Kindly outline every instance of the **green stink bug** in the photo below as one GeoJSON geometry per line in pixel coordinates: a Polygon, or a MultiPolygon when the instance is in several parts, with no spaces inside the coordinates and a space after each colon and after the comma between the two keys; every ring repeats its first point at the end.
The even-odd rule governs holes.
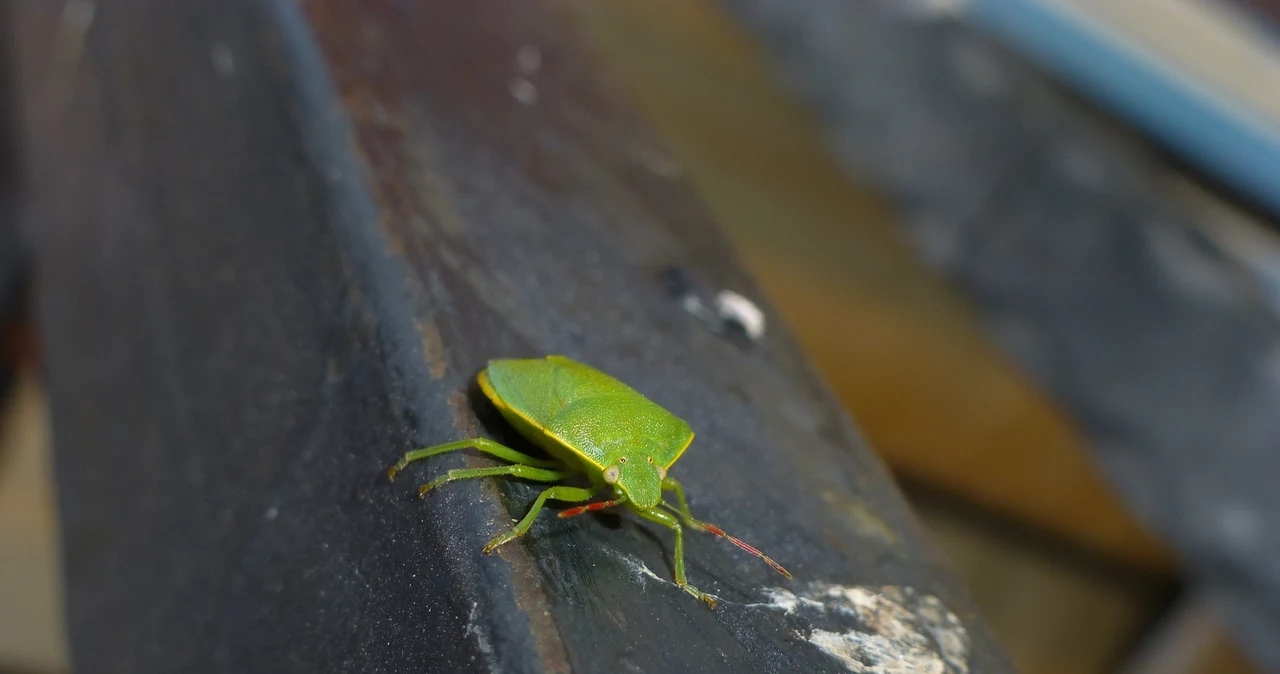
{"type": "Polygon", "coordinates": [[[492,361],[477,375],[480,389],[519,433],[549,453],[554,459],[535,458],[485,438],[472,438],[408,452],[387,473],[391,480],[412,461],[471,447],[512,463],[508,465],[474,469],[455,469],[419,488],[419,497],[449,481],[492,476],[510,476],[545,482],[559,482],[584,473],[592,486],[585,488],[561,484],[542,491],[527,514],[511,530],[494,538],[482,549],[486,553],[526,532],[548,499],[572,502],[585,502],[609,488],[613,498],[560,511],[561,518],[621,505],[642,517],[674,530],[675,583],[687,592],[714,607],[715,599],[688,584],[685,574],[681,518],[690,529],[706,531],[727,540],[761,559],[787,578],[793,577],[788,571],[755,548],[715,526],[693,518],[680,483],[667,474],[695,437],[688,424],[621,382],[596,369],[559,355],[540,359],[505,359],[492,361]],[[663,491],[675,492],[678,508],[663,501],[663,491]]]}

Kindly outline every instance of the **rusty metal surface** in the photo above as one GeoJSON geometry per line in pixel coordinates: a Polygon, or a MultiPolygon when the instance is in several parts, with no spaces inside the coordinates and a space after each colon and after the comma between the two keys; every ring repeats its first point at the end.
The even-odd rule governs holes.
{"type": "Polygon", "coordinates": [[[31,172],[26,217],[36,250],[39,308],[52,405],[71,646],[78,672],[194,671],[888,672],[903,664],[941,672],[1008,672],[1009,666],[937,560],[883,469],[766,305],[770,332],[750,348],[712,331],[669,297],[662,275],[673,266],[764,303],[687,187],[646,165],[653,141],[601,80],[554,2],[157,1],[24,4],[19,14],[31,172]],[[383,472],[405,449],[480,433],[523,447],[468,383],[489,358],[567,354],[607,370],[687,419],[699,437],[673,472],[686,483],[694,510],[774,555],[797,575],[789,584],[763,564],[713,537],[691,535],[687,545],[691,581],[722,599],[712,611],[668,583],[671,538],[629,517],[543,517],[528,536],[485,558],[480,546],[532,502],[534,486],[478,481],[455,483],[417,502],[412,485],[452,467],[489,464],[487,458],[454,455],[417,464],[391,485],[383,472]]]}

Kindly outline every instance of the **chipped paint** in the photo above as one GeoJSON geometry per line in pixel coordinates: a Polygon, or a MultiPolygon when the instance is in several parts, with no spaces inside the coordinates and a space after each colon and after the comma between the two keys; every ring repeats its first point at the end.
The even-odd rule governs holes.
{"type": "Polygon", "coordinates": [[[440,333],[433,323],[422,321],[417,324],[418,331],[422,339],[423,353],[428,363],[430,376],[434,381],[443,378],[447,370],[447,364],[445,358],[445,348],[440,333]]]}
{"type": "Polygon", "coordinates": [[[766,323],[762,310],[753,302],[740,294],[730,290],[722,290],[715,296],[716,310],[721,320],[741,326],[746,335],[753,341],[758,341],[764,336],[766,323]]]}
{"type": "MultiPolygon", "coordinates": [[[[849,586],[814,582],[807,590],[799,593],[778,587],[764,589],[769,602],[738,604],[715,597],[722,607],[775,609],[804,620],[810,628],[797,631],[797,635],[838,661],[855,674],[968,674],[969,636],[959,618],[934,596],[920,593],[910,587],[890,586],[849,586]]],[[[676,584],[659,576],[641,561],[619,553],[616,557],[632,570],[634,578],[642,582],[647,578],[668,585],[676,584]]]]}
{"type": "Polygon", "coordinates": [[[765,591],[770,599],[770,603],[760,604],[750,604],[746,606],[760,606],[783,609],[786,614],[795,613],[798,607],[822,608],[824,603],[805,597],[801,597],[790,591],[779,588],[770,588],[765,591]]]}
{"type": "Polygon", "coordinates": [[[453,427],[457,430],[462,431],[466,437],[476,437],[479,433],[476,419],[471,410],[467,395],[462,391],[455,391],[448,397],[448,404],[453,412],[453,427]]]}
{"type": "Polygon", "coordinates": [[[492,656],[494,652],[491,641],[486,630],[477,623],[478,611],[478,603],[473,601],[468,616],[467,624],[464,629],[464,634],[473,637],[475,640],[479,651],[486,656],[492,656]]]}
{"type": "Polygon", "coordinates": [[[814,626],[807,633],[799,632],[800,636],[843,664],[854,674],[968,674],[969,637],[960,620],[935,597],[916,592],[913,588],[893,586],[871,587],[814,583],[807,592],[798,594],[779,588],[766,590],[770,603],[747,605],[768,608],[801,615],[814,626]]]}

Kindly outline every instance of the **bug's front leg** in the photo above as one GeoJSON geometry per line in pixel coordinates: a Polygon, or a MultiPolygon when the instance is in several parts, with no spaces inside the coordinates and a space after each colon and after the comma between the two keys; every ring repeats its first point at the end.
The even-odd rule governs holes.
{"type": "Polygon", "coordinates": [[[675,492],[677,500],[679,506],[678,510],[686,525],[691,528],[697,530],[705,530],[705,524],[693,517],[687,502],[682,485],[678,481],[669,476],[662,479],[661,487],[663,490],[675,492]]]}
{"type": "Polygon", "coordinates": [[[562,485],[548,488],[540,494],[526,515],[509,531],[496,537],[483,548],[484,554],[489,554],[496,548],[527,532],[548,499],[553,499],[563,501],[578,502],[590,500],[595,494],[597,490],[562,485]]]}
{"type": "MultiPolygon", "coordinates": [[[[693,517],[688,506],[682,487],[674,478],[667,477],[662,480],[662,489],[676,492],[679,508],[679,513],[689,527],[716,535],[729,541],[738,547],[761,559],[772,568],[787,578],[792,578],[792,574],[771,558],[754,547],[738,538],[727,533],[717,526],[699,520],[693,517]]],[[[667,508],[671,507],[664,503],[667,508]]]]}
{"type": "Polygon", "coordinates": [[[714,608],[716,601],[714,597],[699,590],[688,583],[685,571],[683,529],[678,520],[672,514],[656,509],[645,511],[635,511],[641,516],[673,530],[675,536],[674,569],[676,584],[683,590],[714,608]]]}

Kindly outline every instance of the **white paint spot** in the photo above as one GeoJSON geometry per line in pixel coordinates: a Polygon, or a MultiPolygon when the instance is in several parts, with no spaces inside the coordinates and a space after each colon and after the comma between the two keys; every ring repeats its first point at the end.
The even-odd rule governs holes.
{"type": "Polygon", "coordinates": [[[210,55],[214,70],[220,77],[229,78],[234,75],[235,67],[234,56],[230,48],[226,43],[219,42],[214,44],[211,50],[210,55]]]}
{"type": "Polygon", "coordinates": [[[269,507],[264,514],[265,519],[269,521],[275,520],[278,516],[279,513],[277,507],[269,507]]]}
{"type": "Polygon", "coordinates": [[[843,664],[851,673],[860,674],[968,674],[968,635],[957,617],[935,597],[918,593],[911,588],[893,586],[873,587],[831,585],[818,583],[808,593],[798,594],[779,588],[766,589],[770,603],[749,605],[781,610],[789,614],[801,613],[812,624],[826,624],[830,629],[814,626],[803,638],[843,664]],[[850,618],[855,626],[848,628],[850,618]]]}
{"type": "MultiPolygon", "coordinates": [[[[736,604],[717,598],[721,605],[776,610],[803,618],[811,627],[807,634],[799,632],[799,636],[841,663],[853,674],[968,674],[969,637],[959,618],[935,597],[918,593],[911,587],[890,586],[870,587],[814,583],[807,592],[798,593],[782,588],[764,589],[769,601],[764,603],[736,604]]],[[[671,586],[675,583],[657,575],[640,560],[619,554],[618,558],[633,570],[637,579],[649,578],[671,586]]]]}
{"type": "Polygon", "coordinates": [[[485,630],[477,624],[478,610],[478,602],[473,602],[470,610],[466,627],[463,633],[469,636],[473,636],[476,640],[478,649],[485,655],[492,655],[493,651],[491,643],[485,630]]]}
{"type": "Polygon", "coordinates": [[[531,81],[523,77],[516,77],[510,82],[509,89],[512,96],[519,102],[525,105],[532,105],[536,103],[538,98],[538,89],[531,81]]]}
{"type": "Polygon", "coordinates": [[[859,619],[862,629],[835,631],[814,629],[808,640],[845,664],[849,670],[858,674],[905,674],[910,673],[967,674],[968,637],[959,620],[934,597],[917,595],[911,588],[888,587],[872,588],[831,585],[822,590],[827,608],[853,615],[859,619]]]}
{"type": "Polygon", "coordinates": [[[752,604],[747,606],[759,606],[780,609],[789,614],[795,612],[798,607],[805,607],[823,609],[824,603],[805,597],[801,597],[787,590],[779,588],[767,588],[766,593],[771,601],[766,604],[752,604]]]}
{"type": "Polygon", "coordinates": [[[765,334],[765,320],[764,315],[757,305],[739,294],[729,290],[721,290],[716,297],[716,311],[722,320],[732,322],[741,326],[749,338],[756,342],[765,334]]]}
{"type": "Polygon", "coordinates": [[[520,72],[526,75],[532,75],[539,71],[542,64],[542,55],[539,47],[532,44],[528,44],[522,46],[518,51],[516,57],[517,66],[520,72]]]}

